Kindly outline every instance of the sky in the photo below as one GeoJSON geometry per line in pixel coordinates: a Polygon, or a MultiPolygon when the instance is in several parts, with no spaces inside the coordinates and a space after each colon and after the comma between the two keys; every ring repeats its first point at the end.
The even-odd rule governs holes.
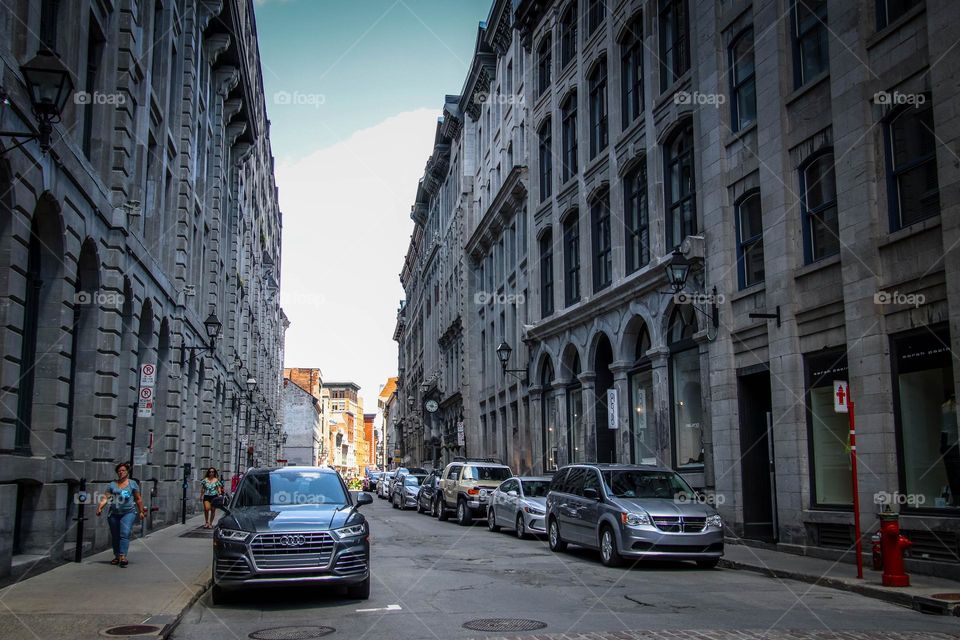
{"type": "Polygon", "coordinates": [[[375,412],[380,386],[397,371],[397,346],[392,337],[398,308],[403,295],[399,273],[413,226],[409,213],[432,143],[445,95],[460,93],[474,47],[478,23],[486,18],[492,0],[256,0],[256,17],[270,129],[283,222],[281,303],[292,324],[286,334],[285,367],[320,367],[326,381],[353,381],[360,385],[366,412],[375,412]]]}

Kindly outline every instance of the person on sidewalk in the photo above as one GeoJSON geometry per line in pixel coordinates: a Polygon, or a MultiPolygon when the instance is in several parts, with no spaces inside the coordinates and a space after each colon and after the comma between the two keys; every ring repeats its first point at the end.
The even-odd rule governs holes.
{"type": "Polygon", "coordinates": [[[216,513],[215,500],[224,494],[224,486],[221,480],[219,479],[217,470],[211,467],[207,471],[206,476],[201,482],[201,499],[203,504],[205,520],[204,528],[213,529],[213,521],[216,513]]]}
{"type": "Polygon", "coordinates": [[[129,477],[130,471],[130,463],[122,462],[115,465],[116,480],[110,483],[107,491],[101,498],[95,515],[100,516],[107,503],[111,503],[108,519],[112,540],[114,555],[111,564],[125,568],[128,564],[127,556],[131,532],[137,516],[142,520],[146,514],[141,497],[140,488],[137,482],[129,477]]]}

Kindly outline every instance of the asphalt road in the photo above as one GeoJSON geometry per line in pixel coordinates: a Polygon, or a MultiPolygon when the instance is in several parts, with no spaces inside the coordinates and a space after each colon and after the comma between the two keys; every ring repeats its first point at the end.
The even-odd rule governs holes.
{"type": "MultiPolygon", "coordinates": [[[[171,637],[180,640],[246,639],[257,632],[281,627],[322,626],[337,630],[325,637],[372,640],[465,638],[504,635],[463,629],[463,623],[482,618],[517,618],[537,620],[548,625],[536,634],[631,630],[716,630],[724,638],[723,630],[773,631],[765,637],[779,637],[781,631],[810,630],[810,637],[829,637],[829,631],[881,631],[889,633],[908,631],[957,633],[956,619],[927,615],[850,593],[733,570],[700,570],[690,563],[645,563],[630,569],[605,569],[596,552],[571,547],[565,554],[552,554],[544,539],[519,541],[510,532],[490,533],[482,520],[467,528],[408,511],[396,511],[378,499],[364,509],[371,522],[374,578],[369,601],[347,600],[343,592],[309,589],[252,591],[228,606],[213,606],[207,593],[186,615],[171,637]]],[[[695,636],[682,633],[668,636],[677,640],[695,636]]]]}

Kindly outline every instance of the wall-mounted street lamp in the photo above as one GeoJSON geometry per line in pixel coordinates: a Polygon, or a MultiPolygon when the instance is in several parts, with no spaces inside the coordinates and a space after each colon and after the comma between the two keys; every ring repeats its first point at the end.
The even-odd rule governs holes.
{"type": "Polygon", "coordinates": [[[501,364],[503,373],[512,375],[525,385],[528,381],[528,371],[526,368],[520,369],[511,369],[507,367],[513,350],[509,343],[502,341],[495,351],[501,364]]]}
{"type": "Polygon", "coordinates": [[[181,366],[184,362],[184,356],[187,352],[191,353],[205,350],[212,355],[214,350],[216,341],[219,336],[222,329],[222,323],[218,318],[213,310],[212,310],[203,324],[208,338],[208,345],[204,346],[193,346],[191,347],[181,346],[181,359],[180,357],[181,366]]]}
{"type": "MultiPolygon", "coordinates": [[[[678,299],[685,288],[691,265],[689,260],[684,256],[679,247],[675,247],[665,267],[668,282],[671,289],[668,293],[678,299]]],[[[715,330],[719,327],[719,313],[717,288],[713,286],[709,312],[701,307],[692,300],[688,302],[695,310],[710,319],[715,330]]],[[[692,294],[682,294],[687,297],[692,294]]]]}
{"type": "Polygon", "coordinates": [[[407,401],[409,410],[413,410],[415,403],[416,402],[414,397],[412,396],[408,396],[407,401]]]}
{"type": "Polygon", "coordinates": [[[63,110],[73,93],[74,84],[71,72],[64,64],[56,53],[45,46],[29,61],[20,67],[30,98],[32,111],[37,121],[37,133],[27,132],[0,131],[0,137],[20,138],[19,142],[4,150],[3,153],[19,147],[31,140],[37,140],[42,152],[46,153],[51,146],[52,125],[60,121],[63,110]]]}

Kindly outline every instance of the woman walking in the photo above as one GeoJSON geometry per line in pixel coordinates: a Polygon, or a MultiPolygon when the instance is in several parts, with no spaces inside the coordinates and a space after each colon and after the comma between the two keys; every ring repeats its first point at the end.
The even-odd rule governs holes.
{"type": "Polygon", "coordinates": [[[213,522],[216,512],[214,501],[217,497],[223,495],[224,491],[224,487],[222,482],[218,477],[217,469],[211,467],[207,471],[206,476],[201,482],[201,499],[203,504],[205,519],[204,528],[213,528],[213,522]]]}
{"type": "Polygon", "coordinates": [[[118,565],[124,569],[128,564],[127,555],[131,532],[137,516],[143,519],[146,514],[141,497],[140,488],[137,482],[129,477],[130,465],[125,462],[115,465],[116,480],[110,483],[107,491],[101,498],[95,515],[100,516],[106,504],[111,503],[108,518],[108,522],[111,533],[114,557],[110,564],[118,565]]]}

